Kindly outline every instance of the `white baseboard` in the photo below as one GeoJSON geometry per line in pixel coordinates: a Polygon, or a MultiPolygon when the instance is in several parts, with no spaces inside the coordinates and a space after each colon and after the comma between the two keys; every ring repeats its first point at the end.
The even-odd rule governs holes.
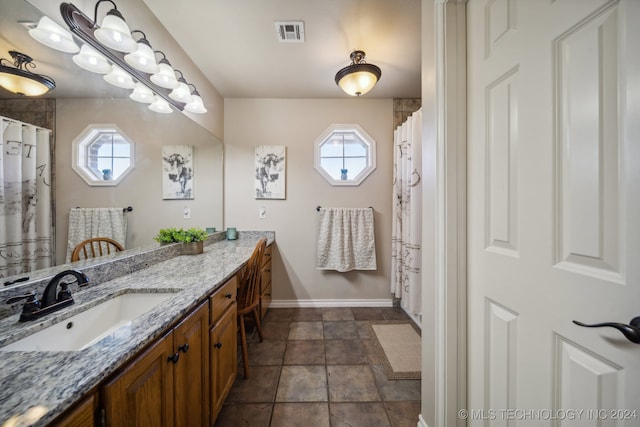
{"type": "Polygon", "coordinates": [[[272,300],[269,308],[320,308],[343,307],[393,307],[393,299],[367,299],[363,300],[349,299],[344,300],[330,299],[308,300],[298,300],[272,300]]]}
{"type": "Polygon", "coordinates": [[[427,423],[426,422],[422,416],[422,414],[419,414],[419,419],[417,425],[417,427],[428,427],[427,423]]]}

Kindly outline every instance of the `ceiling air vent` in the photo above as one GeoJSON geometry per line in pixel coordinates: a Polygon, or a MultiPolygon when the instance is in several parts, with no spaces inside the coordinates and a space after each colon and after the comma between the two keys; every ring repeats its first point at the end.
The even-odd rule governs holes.
{"type": "Polygon", "coordinates": [[[277,35],[279,42],[287,43],[291,42],[296,43],[300,43],[304,42],[304,23],[301,21],[278,21],[274,22],[277,35]]]}

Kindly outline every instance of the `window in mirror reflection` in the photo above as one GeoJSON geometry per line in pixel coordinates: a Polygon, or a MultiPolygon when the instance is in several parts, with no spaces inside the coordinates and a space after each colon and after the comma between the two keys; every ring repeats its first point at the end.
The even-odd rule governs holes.
{"type": "Polygon", "coordinates": [[[134,163],[133,159],[134,143],[124,132],[115,125],[89,125],[73,142],[73,169],[91,186],[115,186],[133,169],[134,163]]]}
{"type": "Polygon", "coordinates": [[[315,169],[332,185],[359,185],[375,168],[375,142],[359,125],[332,125],[316,140],[315,169]]]}

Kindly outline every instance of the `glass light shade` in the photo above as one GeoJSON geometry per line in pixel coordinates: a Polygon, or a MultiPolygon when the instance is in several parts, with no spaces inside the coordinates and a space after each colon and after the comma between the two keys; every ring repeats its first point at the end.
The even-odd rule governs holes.
{"type": "Polygon", "coordinates": [[[175,72],[171,66],[166,63],[160,62],[158,65],[159,71],[151,76],[150,79],[153,83],[161,87],[168,89],[174,89],[178,87],[179,83],[175,76],[175,72]]]}
{"type": "Polygon", "coordinates": [[[188,103],[192,102],[192,96],[188,86],[184,82],[180,82],[177,88],[173,89],[169,96],[172,99],[179,102],[188,103]]]}
{"type": "Polygon", "coordinates": [[[107,59],[89,45],[83,44],[79,53],[73,56],[72,58],[75,64],[82,68],[91,72],[102,74],[106,74],[110,72],[112,68],[107,59]]]}
{"type": "Polygon", "coordinates": [[[377,82],[379,77],[379,73],[376,74],[374,71],[365,66],[372,66],[369,64],[358,64],[347,67],[347,68],[354,68],[340,78],[336,77],[336,82],[342,89],[346,93],[352,96],[360,96],[365,94],[373,88],[377,82]]]}
{"type": "Polygon", "coordinates": [[[146,43],[139,41],[137,44],[137,49],[131,53],[124,56],[125,61],[130,65],[138,70],[149,74],[153,74],[159,71],[158,63],[156,63],[155,56],[150,46],[146,43]]]}
{"type": "Polygon", "coordinates": [[[117,10],[110,10],[103,20],[101,27],[95,30],[94,35],[96,39],[109,48],[122,52],[133,52],[138,48],[138,44],[132,36],[128,26],[117,10]]]}
{"type": "Polygon", "coordinates": [[[141,83],[136,83],[133,92],[129,96],[132,100],[143,103],[152,103],[155,99],[155,95],[152,90],[147,87],[141,83]]]}
{"type": "Polygon", "coordinates": [[[104,80],[113,85],[121,88],[128,89],[135,89],[135,83],[133,79],[129,74],[125,72],[120,68],[114,65],[111,72],[103,76],[104,80]]]}
{"type": "Polygon", "coordinates": [[[71,33],[46,16],[43,16],[40,20],[36,28],[29,30],[29,34],[37,41],[47,46],[60,51],[68,53],[77,53],[80,49],[74,41],[71,33]]]}
{"type": "Polygon", "coordinates": [[[155,112],[167,114],[173,112],[173,110],[170,106],[167,101],[156,95],[155,95],[153,103],[150,104],[148,108],[153,111],[155,112]]]}
{"type": "Polygon", "coordinates": [[[186,104],[184,108],[187,112],[202,114],[207,112],[207,109],[204,107],[202,98],[198,95],[192,94],[192,100],[191,102],[186,104]]]}
{"type": "Polygon", "coordinates": [[[54,84],[41,81],[30,76],[26,73],[17,70],[20,74],[13,73],[9,70],[15,70],[2,66],[0,69],[0,86],[13,93],[29,96],[40,96],[56,86],[54,84]]]}

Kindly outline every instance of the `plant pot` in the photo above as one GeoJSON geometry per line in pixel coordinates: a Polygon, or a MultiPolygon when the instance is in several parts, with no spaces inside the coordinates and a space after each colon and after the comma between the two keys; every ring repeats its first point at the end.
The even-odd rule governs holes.
{"type": "Polygon", "coordinates": [[[182,255],[191,255],[202,254],[204,249],[204,244],[203,240],[198,242],[194,242],[182,243],[181,247],[181,251],[182,255]]]}

